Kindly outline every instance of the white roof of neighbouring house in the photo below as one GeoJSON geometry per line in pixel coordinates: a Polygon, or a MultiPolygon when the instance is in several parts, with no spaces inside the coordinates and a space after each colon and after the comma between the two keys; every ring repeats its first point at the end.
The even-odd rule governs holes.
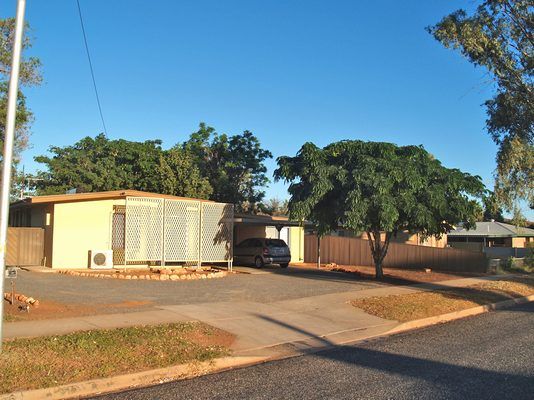
{"type": "Polygon", "coordinates": [[[462,227],[459,227],[453,230],[448,233],[449,236],[475,237],[534,237],[534,229],[519,227],[510,224],[494,221],[488,222],[477,222],[475,227],[468,230],[462,227]]]}

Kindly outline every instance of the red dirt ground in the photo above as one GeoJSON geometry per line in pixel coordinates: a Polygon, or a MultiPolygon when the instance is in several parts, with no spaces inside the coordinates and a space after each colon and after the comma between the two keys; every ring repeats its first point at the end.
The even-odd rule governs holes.
{"type": "MultiPolygon", "coordinates": [[[[392,284],[403,285],[409,284],[435,282],[447,280],[458,279],[469,277],[482,276],[487,274],[475,273],[452,272],[436,271],[426,272],[422,270],[410,269],[402,269],[384,268],[384,282],[392,284]]],[[[330,271],[344,272],[348,274],[354,274],[355,278],[364,279],[375,279],[375,268],[368,266],[361,266],[339,265],[333,267],[328,264],[322,264],[320,269],[330,271]]],[[[317,268],[315,263],[294,263],[290,264],[295,267],[310,268],[317,268]]]]}

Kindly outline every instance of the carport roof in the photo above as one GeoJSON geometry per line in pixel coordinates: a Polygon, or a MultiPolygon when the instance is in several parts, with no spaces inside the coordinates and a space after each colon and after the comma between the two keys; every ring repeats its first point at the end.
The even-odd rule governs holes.
{"type": "Polygon", "coordinates": [[[134,190],[117,190],[113,191],[107,191],[97,192],[81,193],[65,194],[49,195],[29,197],[11,204],[13,205],[32,204],[55,203],[63,202],[86,201],[93,200],[116,199],[131,197],[149,197],[171,199],[192,200],[206,202],[211,202],[213,201],[198,199],[181,197],[157,193],[134,190]]]}
{"type": "Polygon", "coordinates": [[[240,213],[236,213],[234,217],[234,223],[237,224],[258,225],[263,226],[274,226],[278,225],[287,226],[301,226],[301,223],[298,221],[290,221],[288,217],[284,216],[280,216],[260,215],[240,213]]]}

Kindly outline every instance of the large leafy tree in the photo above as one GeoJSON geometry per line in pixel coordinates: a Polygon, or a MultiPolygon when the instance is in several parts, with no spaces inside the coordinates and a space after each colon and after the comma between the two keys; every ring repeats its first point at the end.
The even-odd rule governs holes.
{"type": "Polygon", "coordinates": [[[103,133],[94,138],[86,137],[71,146],[60,147],[52,146],[48,149],[52,156],[37,156],[35,160],[46,165],[48,171],[39,174],[43,180],[38,182],[38,194],[62,193],[74,188],[82,192],[114,190],[123,188],[153,191],[158,190],[158,167],[162,153],[160,141],[133,142],[124,140],[109,140],[103,133]]]}
{"type": "Polygon", "coordinates": [[[258,139],[251,132],[246,131],[239,135],[230,136],[217,134],[213,128],[201,124],[199,130],[191,135],[188,141],[176,145],[169,150],[162,150],[160,139],[141,142],[135,142],[124,140],[109,140],[103,133],[93,138],[87,137],[70,146],[61,147],[53,146],[49,148],[50,155],[37,156],[35,160],[46,165],[46,171],[39,173],[37,182],[37,194],[62,193],[69,189],[75,188],[81,191],[101,191],[128,188],[169,194],[187,197],[204,198],[236,204],[237,208],[243,210],[256,210],[264,195],[263,189],[268,181],[264,160],[272,156],[269,151],[262,149],[258,139]]]}
{"type": "Polygon", "coordinates": [[[35,160],[46,165],[48,171],[39,173],[40,180],[36,181],[38,194],[62,193],[73,188],[83,192],[129,189],[157,192],[181,196],[207,198],[211,191],[208,180],[202,177],[191,156],[180,150],[163,151],[159,140],[136,142],[124,140],[110,140],[103,133],[94,138],[86,137],[71,146],[60,147],[54,146],[49,149],[51,156],[38,156],[35,160]]]}
{"type": "Polygon", "coordinates": [[[464,173],[457,169],[447,169],[421,146],[398,146],[388,143],[356,141],[339,141],[321,149],[311,143],[305,143],[295,157],[278,157],[278,168],[275,172],[275,178],[290,182],[289,191],[290,195],[289,210],[291,218],[299,220],[309,220],[317,225],[319,235],[323,235],[340,226],[358,232],[367,232],[377,278],[383,278],[382,263],[386,256],[391,238],[400,232],[405,231],[439,237],[450,230],[459,222],[465,222],[468,227],[474,223],[481,210],[475,198],[481,196],[485,189],[479,177],[464,173]]]}
{"type": "Polygon", "coordinates": [[[192,154],[203,176],[207,177],[213,190],[211,199],[218,201],[232,203],[240,210],[254,211],[265,195],[263,189],[269,181],[266,174],[267,169],[264,163],[265,160],[272,157],[271,152],[262,148],[258,139],[251,131],[245,131],[241,134],[229,136],[225,134],[218,134],[214,128],[201,123],[198,130],[191,134],[189,140],[181,145],[182,149],[192,154]]]}
{"type": "Polygon", "coordinates": [[[483,197],[483,205],[484,209],[482,219],[485,221],[489,221],[493,220],[499,222],[504,222],[503,211],[494,193],[492,192],[483,197]]]}
{"type": "MultiPolygon", "coordinates": [[[[16,167],[20,160],[20,155],[29,145],[30,127],[33,120],[33,114],[27,105],[26,100],[21,88],[39,85],[42,81],[40,70],[41,64],[37,57],[24,57],[24,52],[32,46],[32,38],[27,34],[30,25],[26,25],[22,44],[23,54],[20,64],[19,83],[19,91],[17,99],[17,112],[15,124],[14,159],[14,184],[17,185],[21,183],[22,176],[17,172],[16,167]]],[[[15,23],[14,17],[6,19],[0,19],[0,148],[3,148],[5,133],[5,126],[7,110],[7,100],[9,79],[11,68],[12,55],[14,39],[15,23]]],[[[2,158],[2,154],[0,154],[0,162],[2,158]]]]}
{"type": "Polygon", "coordinates": [[[194,159],[190,153],[180,148],[174,148],[161,155],[160,160],[161,192],[163,193],[181,196],[205,199],[209,198],[213,190],[207,178],[202,176],[200,170],[195,163],[194,159]]]}
{"type": "Polygon", "coordinates": [[[486,122],[487,130],[499,147],[497,155],[496,184],[496,195],[508,211],[517,208],[517,202],[522,199],[528,201],[534,209],[534,88],[533,84],[534,58],[534,16],[532,0],[484,0],[470,16],[465,10],[458,10],[445,17],[435,26],[428,28],[429,32],[447,48],[458,49],[473,65],[484,67],[492,77],[496,88],[495,96],[485,102],[488,117],[486,122]]]}

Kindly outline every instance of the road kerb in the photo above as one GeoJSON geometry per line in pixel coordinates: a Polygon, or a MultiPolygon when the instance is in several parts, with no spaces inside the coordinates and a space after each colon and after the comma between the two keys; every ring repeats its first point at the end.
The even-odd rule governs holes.
{"type": "Polygon", "coordinates": [[[479,306],[463,310],[426,318],[406,322],[398,325],[387,332],[384,336],[391,335],[438,324],[477,315],[485,313],[493,310],[497,310],[519,304],[527,303],[533,301],[534,301],[534,295],[527,296],[479,306]]]}
{"type": "Polygon", "coordinates": [[[185,364],[141,372],[68,384],[50,388],[21,391],[0,395],[0,400],[61,400],[81,398],[119,391],[155,385],[180,379],[189,378],[215,372],[221,372],[225,370],[257,364],[267,361],[268,357],[258,356],[244,356],[234,357],[230,356],[204,362],[198,362],[185,364]]]}
{"type": "Polygon", "coordinates": [[[37,400],[41,399],[54,400],[63,400],[80,398],[159,384],[192,377],[260,364],[266,362],[295,357],[317,352],[337,345],[350,344],[381,338],[417,329],[448,322],[484,313],[534,301],[534,295],[507,300],[431,317],[401,323],[384,333],[371,334],[367,337],[360,337],[356,340],[346,340],[329,346],[325,345],[307,349],[277,356],[272,354],[257,356],[230,356],[209,361],[192,363],[106,378],[96,379],[82,382],[63,385],[49,388],[15,392],[0,395],[0,400],[37,400]]]}

